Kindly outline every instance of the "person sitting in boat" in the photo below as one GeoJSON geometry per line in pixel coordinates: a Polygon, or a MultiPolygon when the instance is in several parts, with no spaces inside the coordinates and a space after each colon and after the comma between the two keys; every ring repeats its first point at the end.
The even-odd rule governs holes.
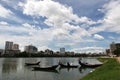
{"type": "Polygon", "coordinates": [[[67,62],[67,65],[70,66],[69,62],[67,62]]]}
{"type": "Polygon", "coordinates": [[[84,64],[89,64],[87,62],[84,64]]]}

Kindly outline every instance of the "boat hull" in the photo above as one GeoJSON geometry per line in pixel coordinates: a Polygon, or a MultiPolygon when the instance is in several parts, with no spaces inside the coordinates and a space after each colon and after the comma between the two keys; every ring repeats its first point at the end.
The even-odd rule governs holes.
{"type": "Polygon", "coordinates": [[[93,68],[101,66],[103,64],[94,64],[82,63],[80,60],[79,63],[82,67],[88,67],[93,68]]]}
{"type": "Polygon", "coordinates": [[[65,65],[61,63],[59,64],[61,68],[77,68],[79,66],[75,65],[65,65]]]}

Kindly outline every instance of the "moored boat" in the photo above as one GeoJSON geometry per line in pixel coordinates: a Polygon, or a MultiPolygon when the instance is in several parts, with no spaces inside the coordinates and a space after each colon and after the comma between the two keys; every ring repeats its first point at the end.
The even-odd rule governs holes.
{"type": "Polygon", "coordinates": [[[83,67],[88,67],[93,68],[98,67],[102,65],[102,63],[100,64],[94,64],[84,63],[80,61],[82,60],[79,60],[79,64],[83,67]]]}
{"type": "Polygon", "coordinates": [[[67,64],[67,65],[60,63],[59,64],[61,68],[77,68],[79,66],[77,65],[72,65],[68,63],[67,64]]]}
{"type": "Polygon", "coordinates": [[[36,63],[25,63],[26,66],[38,65],[40,64],[40,61],[36,63]]]}

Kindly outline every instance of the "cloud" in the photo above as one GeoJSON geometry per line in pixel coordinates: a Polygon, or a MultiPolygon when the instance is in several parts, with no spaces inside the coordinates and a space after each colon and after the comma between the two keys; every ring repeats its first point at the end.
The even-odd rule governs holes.
{"type": "Polygon", "coordinates": [[[51,49],[47,46],[43,46],[39,47],[39,50],[43,50],[43,51],[47,49],[51,49]]]}
{"type": "Polygon", "coordinates": [[[81,26],[76,26],[69,23],[77,24],[78,25],[80,23],[85,23],[89,25],[97,23],[88,18],[84,16],[85,17],[79,17],[75,14],[73,12],[72,7],[66,6],[68,5],[63,5],[58,2],[57,2],[50,0],[43,0],[38,1],[30,0],[30,1],[28,0],[26,3],[25,2],[23,7],[23,3],[19,3],[22,4],[23,9],[23,13],[27,15],[29,15],[33,17],[34,16],[38,16],[36,17],[40,16],[41,18],[41,16],[46,18],[43,22],[48,25],[51,30],[52,27],[53,31],[52,29],[53,32],[52,33],[56,39],[60,40],[62,39],[66,40],[64,39],[72,39],[78,41],[79,41],[83,38],[82,37],[86,36],[90,36],[90,35],[85,29],[80,27],[81,26]]]}
{"type": "Polygon", "coordinates": [[[75,48],[71,50],[73,51],[86,53],[92,52],[90,53],[95,53],[104,52],[104,48],[102,47],[84,47],[80,48],[75,48]]]}
{"type": "Polygon", "coordinates": [[[105,32],[112,32],[120,34],[120,25],[119,27],[120,23],[120,9],[119,11],[120,5],[120,0],[111,0],[111,1],[105,4],[102,9],[99,10],[102,11],[104,14],[105,15],[101,21],[100,19],[101,23],[99,26],[97,26],[89,28],[89,32],[93,34],[96,33],[104,31],[105,32]]]}
{"type": "Polygon", "coordinates": [[[94,34],[94,38],[96,39],[103,40],[104,38],[104,37],[98,34],[94,34]]]}
{"type": "Polygon", "coordinates": [[[23,13],[27,15],[36,16],[40,16],[48,18],[45,20],[45,23],[51,26],[52,25],[55,27],[59,27],[63,25],[60,25],[66,22],[70,22],[71,20],[75,20],[76,22],[80,19],[79,18],[77,15],[73,14],[73,11],[71,7],[65,6],[60,4],[60,3],[52,1],[52,0],[35,1],[34,1],[30,0],[32,1],[27,1],[27,3],[25,3],[24,8],[24,9],[23,13]]]}
{"type": "MultiPolygon", "coordinates": [[[[99,41],[106,39],[107,38],[102,36],[104,35],[99,35],[99,32],[112,32],[119,33],[120,30],[119,25],[120,21],[119,18],[120,18],[118,9],[119,5],[119,1],[117,0],[113,0],[108,3],[105,4],[100,11],[102,11],[104,13],[104,17],[97,21],[93,21],[92,19],[85,16],[81,16],[76,14],[75,13],[72,7],[73,6],[64,5],[56,1],[52,0],[27,0],[25,1],[17,1],[18,4],[17,7],[19,6],[20,8],[20,10],[14,8],[14,10],[12,9],[13,11],[24,12],[22,13],[24,14],[20,13],[22,15],[17,14],[17,12],[15,12],[13,13],[10,9],[6,9],[4,6],[0,5],[3,9],[3,11],[6,11],[7,15],[3,16],[3,17],[9,19],[12,23],[17,22],[21,23],[17,25],[6,23],[9,21],[4,20],[0,22],[0,35],[2,40],[0,43],[4,43],[4,41],[8,40],[20,43],[22,50],[25,45],[32,44],[38,47],[39,47],[39,51],[41,49],[49,48],[48,46],[54,45],[52,46],[58,48],[61,46],[67,46],[72,49],[75,50],[75,48],[79,48],[81,46],[87,46],[85,45],[78,45],[83,42],[88,45],[88,43],[94,42],[98,40],[99,41]],[[28,19],[24,19],[26,18],[31,19],[32,22],[26,21],[28,19]],[[42,22],[42,25],[40,24],[41,25],[38,24],[42,22]],[[33,25],[33,23],[36,24],[38,25],[33,25]],[[118,7],[117,7],[114,5],[118,5],[118,7]],[[6,17],[9,16],[11,17],[6,17]],[[25,18],[22,17],[24,16],[25,18]]],[[[89,50],[89,49],[85,49],[81,48],[83,49],[76,49],[76,51],[81,50],[89,50]]],[[[0,14],[0,16],[1,18],[2,16],[0,14]]],[[[8,3],[10,2],[9,0],[8,3]]],[[[90,48],[91,50],[91,47],[89,47],[90,48]]]]}
{"type": "Polygon", "coordinates": [[[0,17],[6,18],[10,16],[12,13],[13,15],[12,11],[11,11],[8,9],[7,9],[1,5],[0,6],[0,17]]]}
{"type": "Polygon", "coordinates": [[[24,14],[34,16],[40,16],[48,18],[43,22],[50,26],[59,27],[61,27],[63,23],[69,22],[73,22],[76,23],[76,24],[80,22],[81,23],[86,23],[90,25],[93,24],[97,23],[88,18],[84,16],[82,17],[78,17],[78,15],[74,14],[73,11],[72,7],[70,7],[66,5],[61,4],[58,2],[56,2],[52,0],[41,0],[43,1],[39,0],[41,1],[28,0],[27,3],[26,2],[23,7],[23,5],[23,3],[18,3],[21,4],[22,4],[21,8],[22,6],[23,8],[23,12],[24,14]]]}
{"type": "Polygon", "coordinates": [[[17,16],[11,9],[7,8],[6,8],[2,5],[0,3],[0,19],[2,19],[6,21],[7,21],[11,22],[9,21],[16,23],[21,23],[25,22],[25,20],[17,16]]]}
{"type": "Polygon", "coordinates": [[[105,12],[106,12],[104,20],[104,24],[102,25],[106,26],[106,30],[111,31],[109,32],[113,32],[120,33],[120,25],[119,27],[120,23],[120,9],[119,11],[120,5],[120,0],[111,0],[108,4],[104,5],[103,9],[104,11],[105,12]]]}
{"type": "Polygon", "coordinates": [[[8,23],[4,21],[0,21],[0,25],[8,25],[8,23]]]}
{"type": "MultiPolygon", "coordinates": [[[[38,29],[40,30],[35,30],[37,29],[33,28],[33,26],[27,23],[22,24],[25,26],[14,26],[9,24],[9,25],[2,25],[2,27],[0,27],[0,34],[1,38],[0,43],[5,43],[5,41],[11,41],[15,42],[20,43],[21,48],[22,50],[24,46],[33,43],[31,44],[35,44],[38,48],[38,46],[42,46],[47,45],[49,41],[51,36],[48,35],[51,33],[50,31],[45,29],[44,30],[38,29]],[[24,27],[26,26],[30,26],[28,27],[24,27]],[[47,32],[49,33],[46,33],[47,32]],[[49,39],[46,39],[47,38],[49,39]]],[[[3,22],[1,23],[3,24],[3,22]]]]}
{"type": "Polygon", "coordinates": [[[11,8],[16,10],[20,10],[20,6],[19,8],[20,5],[22,6],[22,4],[19,4],[18,6],[18,4],[20,1],[23,2],[26,0],[1,0],[0,2],[4,4],[2,5],[6,5],[11,8]]]}
{"type": "Polygon", "coordinates": [[[116,39],[112,36],[109,36],[109,39],[115,40],[116,39]]]}

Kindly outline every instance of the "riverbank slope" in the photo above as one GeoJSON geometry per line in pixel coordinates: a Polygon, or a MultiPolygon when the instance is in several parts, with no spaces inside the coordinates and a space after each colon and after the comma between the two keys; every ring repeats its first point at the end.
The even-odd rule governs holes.
{"type": "Polygon", "coordinates": [[[79,80],[120,80],[119,73],[120,75],[120,63],[114,58],[99,58],[100,61],[104,62],[104,66],[103,64],[102,66],[97,68],[98,69],[94,69],[96,70],[94,71],[91,73],[90,73],[86,76],[79,80]]]}

